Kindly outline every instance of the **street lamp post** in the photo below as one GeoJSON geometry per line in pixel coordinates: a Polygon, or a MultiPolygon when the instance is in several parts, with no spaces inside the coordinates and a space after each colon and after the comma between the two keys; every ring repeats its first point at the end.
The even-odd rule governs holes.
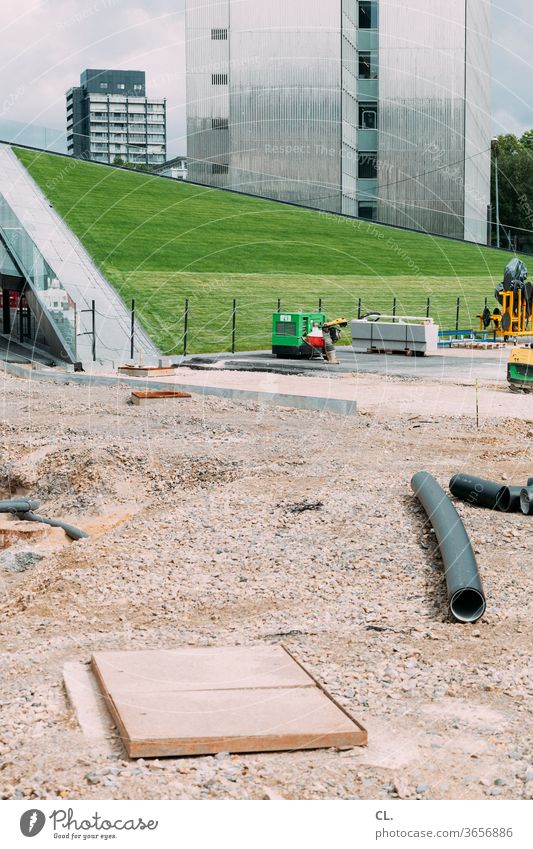
{"type": "Polygon", "coordinates": [[[492,141],[492,148],[494,152],[495,182],[495,201],[496,223],[496,244],[497,248],[500,248],[500,225],[499,202],[499,179],[498,156],[498,139],[494,138],[492,141]]]}

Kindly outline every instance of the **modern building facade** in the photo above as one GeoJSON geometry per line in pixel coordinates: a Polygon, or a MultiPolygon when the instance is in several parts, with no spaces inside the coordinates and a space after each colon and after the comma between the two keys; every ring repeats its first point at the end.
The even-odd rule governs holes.
{"type": "Polygon", "coordinates": [[[166,98],[146,96],[145,73],[141,71],[127,71],[87,69],[81,73],[79,86],[70,89],[66,95],[67,119],[67,150],[68,154],[110,164],[117,158],[136,164],[153,165],[162,164],[166,159],[166,98]]]}
{"type": "Polygon", "coordinates": [[[325,210],[479,242],[486,242],[488,205],[490,201],[490,0],[268,0],[187,0],[187,110],[189,179],[325,210]]]}
{"type": "Polygon", "coordinates": [[[155,166],[153,170],[157,174],[181,181],[187,180],[187,158],[183,156],[177,156],[165,162],[161,165],[155,166]]]}

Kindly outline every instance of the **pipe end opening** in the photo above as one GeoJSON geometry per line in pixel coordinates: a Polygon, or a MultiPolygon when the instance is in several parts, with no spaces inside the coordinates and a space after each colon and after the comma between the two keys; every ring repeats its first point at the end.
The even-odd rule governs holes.
{"type": "Polygon", "coordinates": [[[485,598],[481,592],[472,588],[466,588],[457,591],[453,596],[450,602],[450,609],[455,619],[461,622],[466,623],[475,622],[483,616],[486,608],[485,598]]]}
{"type": "Polygon", "coordinates": [[[533,487],[529,487],[521,490],[520,497],[520,506],[521,510],[524,515],[530,515],[533,511],[533,487]]]}
{"type": "Polygon", "coordinates": [[[496,504],[498,509],[502,512],[508,512],[510,508],[511,504],[511,492],[509,487],[502,487],[498,493],[496,500],[496,504]]]}

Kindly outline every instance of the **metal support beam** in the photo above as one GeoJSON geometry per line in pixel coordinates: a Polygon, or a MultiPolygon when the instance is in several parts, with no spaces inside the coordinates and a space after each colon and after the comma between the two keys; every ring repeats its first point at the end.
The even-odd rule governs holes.
{"type": "Polygon", "coordinates": [[[3,333],[7,335],[11,333],[11,323],[10,300],[10,290],[2,288],[2,305],[3,327],[3,333]]]}

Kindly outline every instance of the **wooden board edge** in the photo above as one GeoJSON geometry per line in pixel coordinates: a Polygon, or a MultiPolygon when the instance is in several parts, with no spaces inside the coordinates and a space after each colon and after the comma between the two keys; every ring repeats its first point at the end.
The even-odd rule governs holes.
{"type": "Polygon", "coordinates": [[[176,739],[158,740],[129,740],[128,753],[130,757],[176,757],[210,755],[225,752],[240,754],[255,754],[265,752],[279,752],[333,748],[345,749],[367,745],[367,734],[365,730],[350,732],[334,732],[321,735],[297,734],[282,736],[254,736],[239,738],[214,738],[210,741],[189,739],[181,741],[176,739]]]}
{"type": "Polygon", "coordinates": [[[99,688],[102,694],[112,719],[118,731],[120,739],[129,757],[133,757],[131,750],[131,746],[132,742],[116,705],[106,686],[97,663],[95,655],[91,655],[90,667],[95,677],[99,688]]]}

